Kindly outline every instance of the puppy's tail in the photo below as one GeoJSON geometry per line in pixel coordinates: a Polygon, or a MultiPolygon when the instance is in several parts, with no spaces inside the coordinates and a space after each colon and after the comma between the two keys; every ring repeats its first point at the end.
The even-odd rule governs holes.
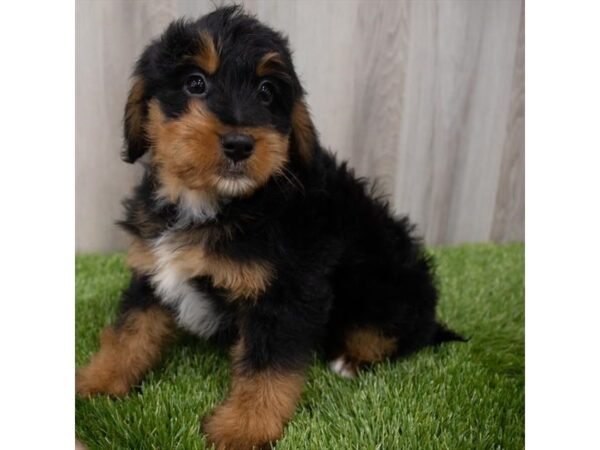
{"type": "Polygon", "coordinates": [[[432,340],[431,345],[436,346],[444,342],[455,341],[463,342],[467,342],[468,339],[457,333],[451,330],[444,325],[437,322],[436,327],[432,340]]]}

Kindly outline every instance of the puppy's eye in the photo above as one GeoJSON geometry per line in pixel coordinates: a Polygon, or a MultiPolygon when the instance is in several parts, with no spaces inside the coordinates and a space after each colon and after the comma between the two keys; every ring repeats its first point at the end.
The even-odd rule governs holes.
{"type": "Polygon", "coordinates": [[[272,102],[274,95],[274,88],[272,84],[268,81],[263,81],[259,86],[258,90],[258,94],[259,98],[263,104],[268,105],[272,102]]]}
{"type": "Polygon", "coordinates": [[[205,78],[199,74],[195,74],[190,76],[186,79],[184,84],[184,88],[189,94],[194,95],[202,95],[206,92],[207,84],[205,78]]]}

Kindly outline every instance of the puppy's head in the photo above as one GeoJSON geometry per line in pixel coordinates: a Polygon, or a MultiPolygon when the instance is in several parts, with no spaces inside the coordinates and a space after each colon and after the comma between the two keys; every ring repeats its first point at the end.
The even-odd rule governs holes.
{"type": "Polygon", "coordinates": [[[138,61],[125,111],[125,160],[132,163],[148,151],[166,196],[176,200],[182,189],[209,192],[225,196],[246,196],[285,169],[286,164],[293,159],[309,163],[316,141],[315,132],[303,99],[303,90],[295,73],[286,39],[235,7],[219,9],[195,22],[178,21],[170,25],[160,38],[149,45],[138,61]]]}

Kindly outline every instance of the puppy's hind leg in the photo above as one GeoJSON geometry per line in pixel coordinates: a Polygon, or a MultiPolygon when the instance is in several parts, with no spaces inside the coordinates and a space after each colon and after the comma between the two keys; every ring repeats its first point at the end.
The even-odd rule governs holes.
{"type": "Polygon", "coordinates": [[[345,334],[343,352],[329,362],[329,368],[335,373],[345,378],[354,378],[359,368],[382,361],[393,355],[397,347],[397,339],[393,337],[387,337],[375,327],[363,327],[350,330],[345,334]]]}

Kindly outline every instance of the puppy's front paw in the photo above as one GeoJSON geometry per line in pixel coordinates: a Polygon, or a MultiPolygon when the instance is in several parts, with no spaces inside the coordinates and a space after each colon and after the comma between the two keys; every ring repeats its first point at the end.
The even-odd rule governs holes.
{"type": "Polygon", "coordinates": [[[88,365],[77,370],[76,375],[76,393],[81,396],[87,397],[99,394],[105,394],[117,397],[121,397],[127,394],[131,386],[124,371],[119,369],[119,355],[116,349],[117,337],[112,328],[108,328],[103,331],[102,338],[102,347],[100,351],[94,355],[88,365]]]}
{"type": "Polygon", "coordinates": [[[204,419],[202,426],[202,430],[206,435],[209,444],[213,444],[217,450],[239,450],[266,449],[270,448],[270,444],[280,438],[283,432],[283,423],[253,411],[244,410],[226,402],[214,410],[212,415],[204,419]]]}
{"type": "Polygon", "coordinates": [[[100,371],[91,364],[76,371],[76,393],[83,397],[88,397],[100,394],[104,394],[116,397],[123,397],[128,393],[130,386],[125,380],[108,372],[100,371]]]}

